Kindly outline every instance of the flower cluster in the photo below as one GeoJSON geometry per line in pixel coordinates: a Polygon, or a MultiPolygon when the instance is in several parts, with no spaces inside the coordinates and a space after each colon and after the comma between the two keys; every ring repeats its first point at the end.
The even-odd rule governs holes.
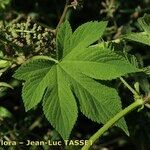
{"type": "Polygon", "coordinates": [[[50,53],[54,50],[55,44],[55,37],[53,32],[49,29],[41,26],[36,23],[32,22],[32,21],[31,17],[28,17],[26,21],[23,21],[11,24],[5,27],[5,38],[10,42],[13,44],[15,44],[18,48],[22,50],[22,51],[25,55],[36,54],[46,54],[50,53]]]}

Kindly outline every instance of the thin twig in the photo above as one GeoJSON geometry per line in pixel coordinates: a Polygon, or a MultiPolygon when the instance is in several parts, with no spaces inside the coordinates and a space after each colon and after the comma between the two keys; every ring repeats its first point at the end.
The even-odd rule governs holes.
{"type": "Polygon", "coordinates": [[[67,0],[63,11],[62,15],[56,28],[56,32],[55,32],[56,34],[59,28],[62,23],[63,22],[68,10],[69,6],[68,3],[69,5],[69,0],[67,0]]]}

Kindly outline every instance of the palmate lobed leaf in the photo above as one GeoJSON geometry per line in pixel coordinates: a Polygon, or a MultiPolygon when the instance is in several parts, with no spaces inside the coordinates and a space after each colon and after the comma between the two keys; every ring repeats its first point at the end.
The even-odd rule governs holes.
{"type": "MultiPolygon", "coordinates": [[[[71,28],[69,22],[66,22],[62,24],[58,32],[57,37],[57,57],[58,61],[45,60],[39,59],[30,61],[19,68],[14,75],[15,78],[26,81],[22,91],[22,95],[26,110],[30,110],[42,101],[43,105],[43,110],[45,115],[48,120],[53,126],[61,135],[64,139],[68,139],[71,131],[77,119],[77,106],[75,96],[76,96],[79,102],[79,107],[84,115],[94,121],[101,123],[105,123],[116,114],[121,110],[121,102],[119,97],[115,89],[109,87],[96,81],[93,79],[107,80],[111,80],[124,75],[128,73],[133,73],[139,71],[138,69],[127,61],[123,57],[108,49],[102,48],[96,48],[89,46],[98,40],[102,35],[106,27],[107,22],[90,22],[83,25],[76,29],[76,31],[72,34],[71,28]]],[[[129,133],[124,119],[121,119],[116,125],[121,128],[127,133],[129,133]]]]}

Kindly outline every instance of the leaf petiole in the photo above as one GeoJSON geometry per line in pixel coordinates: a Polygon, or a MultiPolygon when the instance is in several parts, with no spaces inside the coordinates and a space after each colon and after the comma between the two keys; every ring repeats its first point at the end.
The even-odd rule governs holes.
{"type": "Polygon", "coordinates": [[[120,79],[125,86],[134,94],[132,95],[139,95],[136,90],[133,89],[121,76],[120,79]]]}

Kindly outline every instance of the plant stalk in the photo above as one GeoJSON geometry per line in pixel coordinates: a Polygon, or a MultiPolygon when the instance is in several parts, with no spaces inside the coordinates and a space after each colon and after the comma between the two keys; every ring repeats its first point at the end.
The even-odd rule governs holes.
{"type": "Polygon", "coordinates": [[[62,15],[56,28],[56,32],[54,33],[57,33],[58,29],[64,20],[64,18],[65,18],[69,7],[68,6],[69,0],[66,0],[66,2],[62,15]]]}
{"type": "Polygon", "coordinates": [[[138,100],[134,102],[130,105],[118,113],[112,118],[101,128],[89,139],[87,144],[82,147],[82,150],[89,150],[89,149],[91,146],[91,140],[93,144],[99,137],[100,137],[111,127],[119,120],[130,112],[137,108],[141,106],[143,106],[144,102],[142,99],[138,99],[138,100]]]}
{"type": "Polygon", "coordinates": [[[125,81],[121,76],[120,79],[125,86],[135,95],[138,95],[138,93],[125,81]]]}

